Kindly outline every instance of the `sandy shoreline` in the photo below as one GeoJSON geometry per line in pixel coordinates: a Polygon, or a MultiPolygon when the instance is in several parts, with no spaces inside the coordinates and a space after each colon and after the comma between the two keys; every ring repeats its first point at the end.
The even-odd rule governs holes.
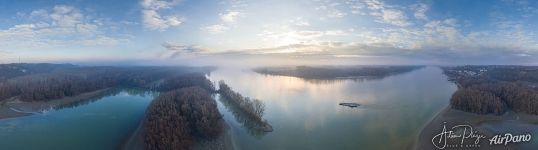
{"type": "Polygon", "coordinates": [[[24,102],[15,97],[4,100],[0,103],[0,119],[20,117],[27,116],[45,111],[55,107],[64,105],[69,104],[83,100],[97,96],[111,89],[112,88],[108,88],[85,93],[80,94],[76,96],[70,97],[65,97],[60,99],[52,100],[44,102],[43,101],[37,102],[24,102]]]}
{"type": "MultiPolygon", "coordinates": [[[[446,123],[447,131],[451,128],[456,125],[466,124],[470,125],[481,134],[486,135],[487,139],[480,139],[480,147],[476,148],[468,148],[471,149],[517,149],[517,145],[499,146],[500,145],[490,146],[489,143],[489,138],[496,134],[486,129],[480,127],[481,124],[496,121],[503,121],[514,120],[526,123],[537,124],[538,122],[538,117],[531,115],[512,112],[508,112],[504,114],[499,116],[493,115],[481,115],[462,111],[450,108],[450,106],[447,106],[428,123],[424,127],[419,134],[418,138],[415,143],[414,149],[421,150],[428,150],[437,149],[432,142],[432,138],[436,135],[442,132],[443,125],[446,123]]],[[[449,141],[449,143],[460,143],[457,141],[449,141]]],[[[447,149],[459,149],[457,148],[452,148],[448,147],[447,149]]]]}

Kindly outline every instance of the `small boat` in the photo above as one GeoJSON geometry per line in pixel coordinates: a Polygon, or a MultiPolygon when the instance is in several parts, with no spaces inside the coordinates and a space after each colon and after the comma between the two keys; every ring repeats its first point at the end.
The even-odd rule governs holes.
{"type": "Polygon", "coordinates": [[[356,103],[339,103],[339,105],[350,107],[357,107],[361,105],[357,103],[356,103]]]}

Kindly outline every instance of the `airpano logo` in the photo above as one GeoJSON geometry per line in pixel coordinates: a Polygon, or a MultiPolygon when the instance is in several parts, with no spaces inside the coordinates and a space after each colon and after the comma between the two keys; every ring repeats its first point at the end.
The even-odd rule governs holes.
{"type": "Polygon", "coordinates": [[[489,139],[489,145],[503,145],[505,146],[511,143],[529,142],[533,137],[529,134],[515,135],[511,133],[499,134],[494,136],[490,138],[487,138],[486,135],[481,134],[476,130],[474,130],[472,126],[467,124],[456,125],[448,129],[447,130],[446,123],[444,121],[442,131],[434,136],[431,141],[434,146],[438,149],[454,148],[456,149],[467,148],[479,148],[481,147],[480,143],[481,139],[489,139]]]}

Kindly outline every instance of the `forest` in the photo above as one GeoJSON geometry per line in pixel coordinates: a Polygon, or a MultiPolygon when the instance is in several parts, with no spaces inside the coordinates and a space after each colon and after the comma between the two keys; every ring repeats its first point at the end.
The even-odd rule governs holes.
{"type": "Polygon", "coordinates": [[[189,150],[196,141],[203,140],[213,139],[220,135],[223,131],[222,117],[217,108],[217,104],[206,89],[197,86],[174,90],[163,93],[153,100],[146,112],[146,116],[144,120],[144,127],[145,132],[144,140],[146,150],[166,150],[170,149],[179,150],[189,150]]]}
{"type": "Polygon", "coordinates": [[[188,74],[184,74],[168,78],[164,80],[158,84],[155,84],[154,89],[158,91],[168,91],[181,88],[193,86],[198,86],[210,92],[215,92],[215,88],[212,82],[208,80],[207,79],[206,77],[200,74],[196,73],[190,73],[188,74]]]}
{"type": "Polygon", "coordinates": [[[412,71],[424,67],[422,66],[319,66],[315,67],[309,66],[298,66],[294,67],[266,67],[256,68],[252,71],[262,74],[275,75],[289,76],[298,77],[306,79],[333,79],[338,78],[361,77],[368,77],[381,78],[392,75],[399,74],[412,71]]]}
{"type": "MultiPolygon", "coordinates": [[[[149,150],[158,149],[190,149],[194,144],[203,140],[211,140],[219,136],[224,130],[222,116],[218,110],[216,102],[211,94],[219,93],[226,98],[244,114],[249,122],[253,122],[261,131],[272,131],[272,127],[262,118],[265,106],[262,101],[245,97],[235,92],[227,85],[223,81],[219,82],[220,87],[217,92],[212,82],[205,76],[216,68],[210,67],[169,67],[161,66],[127,67],[98,66],[90,67],[60,64],[57,66],[53,64],[8,64],[0,66],[5,70],[19,73],[2,74],[2,81],[0,81],[0,101],[16,99],[27,102],[48,101],[74,96],[84,93],[110,88],[109,92],[105,92],[102,96],[118,93],[114,89],[125,88],[140,91],[149,91],[153,93],[160,93],[151,103],[148,107],[141,125],[143,130],[144,147],[149,150]],[[36,69],[41,65],[46,69],[36,69]]],[[[67,108],[90,102],[100,97],[96,96],[75,103],[58,106],[54,109],[67,108]]]]}
{"type": "Polygon", "coordinates": [[[41,73],[45,73],[63,69],[66,69],[75,67],[75,65],[69,64],[56,64],[40,63],[36,64],[24,63],[16,63],[12,64],[0,64],[0,82],[2,82],[8,79],[20,76],[35,74],[41,73]]]}
{"type": "Polygon", "coordinates": [[[219,88],[218,93],[227,101],[232,105],[239,109],[237,109],[242,115],[240,116],[246,116],[241,118],[247,119],[249,123],[254,125],[256,129],[264,132],[268,132],[272,131],[272,127],[268,123],[266,120],[262,119],[265,108],[265,104],[261,101],[257,99],[252,99],[248,97],[244,97],[240,94],[232,90],[222,79],[219,83],[219,88]]]}
{"type": "MultiPolygon", "coordinates": [[[[203,68],[181,67],[109,67],[105,66],[99,67],[74,67],[76,66],[62,67],[65,65],[59,65],[56,70],[45,72],[34,73],[26,75],[14,76],[10,76],[0,83],[0,101],[10,98],[15,97],[23,101],[47,101],[80,94],[106,88],[123,86],[161,90],[165,90],[172,88],[170,84],[162,81],[177,81],[172,78],[182,75],[193,78],[192,82],[205,82],[199,79],[206,77],[196,74],[205,74],[210,72],[213,68],[209,67],[203,68]]],[[[209,89],[211,82],[207,83],[201,87],[209,89]]],[[[51,64],[41,64],[49,68],[56,68],[51,64]]],[[[19,66],[19,64],[14,64],[14,66],[19,66]]]]}
{"type": "Polygon", "coordinates": [[[538,115],[538,67],[524,66],[459,66],[455,67],[443,67],[444,73],[448,76],[449,80],[454,82],[458,85],[458,89],[452,96],[450,103],[452,108],[459,109],[464,111],[482,114],[488,114],[490,113],[499,115],[510,110],[516,112],[538,115]]]}

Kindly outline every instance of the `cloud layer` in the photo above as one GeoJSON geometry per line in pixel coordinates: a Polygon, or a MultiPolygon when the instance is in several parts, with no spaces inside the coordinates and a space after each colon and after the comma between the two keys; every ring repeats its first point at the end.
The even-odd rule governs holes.
{"type": "Polygon", "coordinates": [[[171,27],[178,26],[183,23],[182,19],[180,17],[173,15],[162,15],[159,13],[163,10],[169,9],[171,8],[179,2],[175,1],[155,0],[144,0],[141,2],[142,12],[142,16],[144,27],[148,29],[153,30],[163,31],[171,27]]]}
{"type": "Polygon", "coordinates": [[[110,6],[106,3],[82,0],[76,3],[62,2],[39,3],[42,5],[30,6],[25,3],[14,3],[13,9],[0,10],[3,20],[0,29],[0,51],[8,52],[0,55],[14,58],[20,56],[46,57],[51,59],[70,58],[77,56],[90,58],[115,57],[145,59],[183,60],[182,56],[195,57],[245,57],[269,59],[288,59],[313,62],[320,60],[332,61],[345,59],[362,63],[367,59],[391,62],[390,58],[412,62],[449,64],[458,63],[503,63],[534,64],[538,63],[534,58],[538,55],[538,36],[535,25],[538,24],[538,2],[525,0],[517,1],[428,1],[406,0],[402,1],[382,0],[308,0],[286,1],[234,0],[212,1],[156,0],[120,1],[118,5],[110,6]]]}

